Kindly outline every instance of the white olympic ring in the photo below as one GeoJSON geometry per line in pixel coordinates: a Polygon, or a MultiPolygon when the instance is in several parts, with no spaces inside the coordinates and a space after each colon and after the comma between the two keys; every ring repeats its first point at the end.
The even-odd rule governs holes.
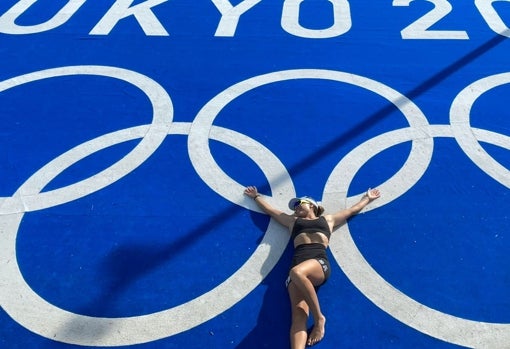
{"type": "MultiPolygon", "coordinates": [[[[330,246],[330,250],[341,268],[354,285],[369,299],[380,308],[403,323],[431,336],[452,343],[473,348],[502,348],[510,342],[510,324],[502,324],[472,321],[450,315],[430,308],[412,299],[395,288],[385,280],[373,269],[360,252],[352,238],[347,223],[338,229],[338,233],[332,235],[330,246]]],[[[336,196],[330,194],[337,192],[346,192],[359,169],[373,156],[394,145],[413,140],[415,136],[414,130],[407,128],[384,133],[362,144],[355,149],[339,163],[328,179],[323,194],[324,204],[333,207],[338,207],[341,203],[336,196]],[[356,158],[359,162],[353,163],[350,158],[356,158]]],[[[479,140],[493,144],[510,150],[510,137],[506,137],[484,130],[474,129],[474,135],[479,140]]],[[[452,127],[445,125],[432,125],[423,130],[432,138],[437,137],[453,137],[452,127]]],[[[384,196],[397,197],[390,190],[394,187],[384,184],[386,188],[384,196]]],[[[413,176],[410,180],[418,180],[420,176],[413,176]]],[[[402,168],[410,167],[407,162],[402,168]]]]}
{"type": "MultiPolygon", "coordinates": [[[[215,191],[233,203],[255,210],[255,205],[241,195],[243,187],[226,175],[218,166],[210,153],[208,141],[213,139],[234,147],[248,156],[260,166],[270,185],[272,196],[268,199],[277,205],[284,205],[289,197],[295,194],[291,179],[282,163],[266,148],[252,139],[236,132],[211,125],[219,112],[230,102],[249,90],[273,82],[296,79],[324,79],[353,84],[377,93],[396,105],[408,120],[410,127],[385,133],[362,144],[345,156],[334,169],[325,186],[323,196],[324,205],[335,207],[344,206],[337,198],[346,197],[350,183],[359,169],[376,154],[396,144],[412,140],[411,153],[402,168],[391,178],[379,186],[386,195],[366,210],[381,206],[397,198],[414,185],[425,171],[431,158],[434,137],[454,137],[459,143],[468,144],[461,129],[469,126],[476,139],[510,149],[510,138],[490,132],[472,128],[464,122],[458,109],[462,103],[457,100],[452,106],[452,119],[460,125],[429,125],[421,110],[405,97],[387,86],[363,77],[342,72],[310,69],[283,71],[258,76],[239,83],[220,93],[202,108],[192,124],[172,122],[164,118],[165,110],[172,110],[170,98],[158,84],[142,75],[118,68],[87,66],[79,66],[47,70],[4,81],[0,85],[0,92],[16,85],[54,76],[93,74],[118,78],[134,84],[149,96],[154,107],[153,123],[111,133],[82,144],[61,155],[30,177],[11,198],[4,198],[0,203],[0,230],[3,243],[0,249],[0,273],[9,283],[0,285],[0,303],[7,313],[19,323],[32,331],[50,339],[81,345],[114,346],[142,343],[174,335],[199,325],[226,310],[242,299],[261,282],[278,261],[288,241],[288,236],[272,219],[260,245],[240,269],[218,286],[200,297],[174,308],[147,315],[121,318],[98,318],[71,313],[56,307],[39,297],[25,282],[18,266],[15,250],[17,231],[24,212],[45,208],[74,200],[105,187],[131,172],[151,155],[168,134],[188,135],[189,156],[199,176],[215,191]],[[101,173],[71,186],[41,193],[44,186],[69,166],[93,153],[119,143],[143,137],[137,148],[144,148],[135,156],[128,156],[101,173]],[[73,324],[71,332],[61,330],[67,324],[73,324]],[[116,336],[100,336],[105,330],[116,336]],[[40,321],[40,314],[45,314],[45,321],[40,321]],[[219,298],[224,301],[220,304],[215,301],[219,298]]],[[[339,265],[359,290],[380,308],[404,323],[420,331],[449,342],[476,347],[497,347],[510,341],[510,325],[479,322],[462,319],[428,308],[396,290],[372,269],[356,247],[346,223],[331,239],[331,250],[339,265]]],[[[509,76],[501,75],[493,86],[502,83],[509,76]]],[[[346,199],[347,203],[357,199],[359,194],[346,199]]],[[[501,182],[498,172],[489,174],[501,182]]],[[[482,170],[484,162],[473,160],[482,170]]],[[[471,96],[473,102],[482,93],[471,96]]],[[[463,94],[470,95],[466,88],[463,94]]]]}
{"type": "Polygon", "coordinates": [[[452,125],[453,133],[458,143],[471,160],[481,169],[493,178],[510,189],[510,170],[504,167],[493,158],[482,148],[471,130],[470,119],[470,110],[475,101],[484,93],[488,90],[501,85],[510,83],[510,73],[504,73],[491,76],[480,80],[470,85],[460,92],[452,104],[450,112],[450,124],[452,125]]]}
{"type": "MultiPolygon", "coordinates": [[[[327,80],[345,83],[364,88],[383,97],[400,109],[411,127],[419,133],[420,128],[428,125],[428,121],[419,108],[405,96],[383,84],[361,76],[337,71],[312,69],[279,71],[254,77],[233,85],[210,100],[199,112],[194,120],[188,139],[188,149],[202,149],[202,152],[190,152],[190,158],[197,173],[211,188],[231,201],[238,201],[239,193],[243,191],[244,186],[234,181],[220,169],[211,154],[208,143],[208,132],[215,118],[226,105],[239,96],[255,88],[271,83],[288,80],[307,79],[314,79],[327,80]]],[[[287,201],[291,194],[283,188],[272,188],[273,196],[269,200],[279,207],[286,207],[287,201]]],[[[430,158],[432,152],[427,153],[416,152],[418,156],[409,160],[417,165],[430,158]]],[[[256,204],[249,200],[237,203],[242,206],[260,212],[256,204]],[[248,203],[246,207],[243,202],[248,203]]],[[[422,135],[423,140],[418,141],[432,144],[432,140],[422,135]]]]}
{"type": "Polygon", "coordinates": [[[60,172],[74,163],[73,154],[79,151],[94,153],[94,148],[89,149],[90,144],[83,144],[49,163],[28,179],[12,198],[4,202],[1,208],[3,214],[38,210],[50,207],[77,199],[101,189],[115,182],[135,169],[145,161],[160,145],[165,138],[173,117],[173,105],[166,91],[156,82],[141,74],[132,71],[114,67],[98,66],[72,66],[45,70],[20,76],[6,80],[0,83],[0,92],[26,83],[55,77],[75,75],[94,75],[115,78],[130,83],[146,93],[153,107],[153,120],[142,140],[129,154],[102,172],[80,182],[58,189],[40,193],[47,182],[44,173],[50,172],[49,169],[60,172]]]}

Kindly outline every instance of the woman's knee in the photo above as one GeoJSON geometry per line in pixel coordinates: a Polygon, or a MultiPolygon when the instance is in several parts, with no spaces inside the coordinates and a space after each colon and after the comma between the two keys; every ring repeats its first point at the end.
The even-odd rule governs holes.
{"type": "Polygon", "coordinates": [[[290,269],[289,274],[291,280],[298,278],[302,278],[306,277],[306,274],[304,270],[298,265],[290,269]]]}
{"type": "Polygon", "coordinates": [[[315,260],[311,260],[297,265],[290,269],[289,274],[290,280],[304,280],[306,279],[312,282],[312,284],[317,285],[321,284],[324,280],[325,276],[324,272],[319,262],[315,260]]]}

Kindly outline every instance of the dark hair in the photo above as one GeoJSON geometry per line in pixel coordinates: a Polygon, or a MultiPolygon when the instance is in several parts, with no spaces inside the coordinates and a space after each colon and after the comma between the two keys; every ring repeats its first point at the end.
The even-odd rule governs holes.
{"type": "Polygon", "coordinates": [[[324,212],[324,207],[319,205],[318,207],[314,206],[313,207],[314,213],[317,217],[321,216],[324,212]]]}

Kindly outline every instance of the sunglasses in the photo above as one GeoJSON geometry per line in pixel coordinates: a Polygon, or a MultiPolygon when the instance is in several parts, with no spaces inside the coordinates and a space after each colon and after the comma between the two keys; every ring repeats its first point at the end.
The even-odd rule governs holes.
{"type": "Polygon", "coordinates": [[[294,209],[295,209],[299,206],[303,204],[311,204],[313,205],[310,201],[306,200],[301,200],[303,199],[296,201],[294,205],[294,209]]]}

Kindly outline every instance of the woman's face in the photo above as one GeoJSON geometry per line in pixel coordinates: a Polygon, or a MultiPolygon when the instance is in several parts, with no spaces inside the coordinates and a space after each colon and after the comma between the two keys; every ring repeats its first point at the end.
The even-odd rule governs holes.
{"type": "Polygon", "coordinates": [[[300,202],[295,205],[294,210],[295,215],[299,217],[305,217],[309,215],[309,214],[313,214],[313,205],[307,201],[301,200],[300,202]]]}

